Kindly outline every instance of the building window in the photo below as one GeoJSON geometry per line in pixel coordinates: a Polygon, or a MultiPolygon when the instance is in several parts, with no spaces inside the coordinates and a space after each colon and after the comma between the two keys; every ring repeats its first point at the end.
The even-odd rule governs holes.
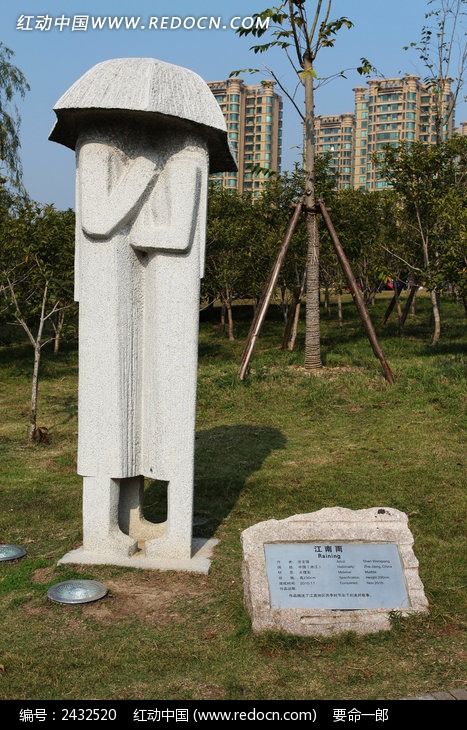
{"type": "Polygon", "coordinates": [[[239,104],[236,103],[232,104],[232,102],[229,106],[230,111],[239,112],[239,104]]]}
{"type": "Polygon", "coordinates": [[[231,94],[229,98],[230,98],[230,101],[234,102],[238,102],[240,99],[240,95],[238,94],[231,94]]]}
{"type": "Polygon", "coordinates": [[[230,187],[236,187],[237,181],[234,179],[228,179],[227,182],[227,186],[230,187]]]}

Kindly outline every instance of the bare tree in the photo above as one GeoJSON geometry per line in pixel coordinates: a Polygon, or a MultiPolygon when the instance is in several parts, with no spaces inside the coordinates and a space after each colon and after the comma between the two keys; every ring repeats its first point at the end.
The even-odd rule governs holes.
{"type": "Polygon", "coordinates": [[[427,5],[429,9],[425,16],[426,22],[421,31],[420,40],[405,46],[405,51],[414,47],[427,71],[427,75],[424,81],[432,95],[436,143],[440,144],[446,137],[464,81],[464,75],[467,63],[467,46],[461,24],[466,13],[462,10],[467,4],[467,0],[428,0],[427,5]],[[446,93],[451,87],[451,94],[446,93]]]}
{"type": "MultiPolygon", "coordinates": [[[[38,438],[37,419],[37,411],[40,363],[42,350],[53,338],[44,339],[44,324],[58,311],[63,311],[58,302],[52,304],[49,299],[49,281],[44,279],[42,287],[40,306],[37,316],[37,327],[34,334],[28,323],[24,307],[20,304],[18,290],[29,284],[32,291],[23,298],[26,304],[32,301],[33,297],[37,295],[37,278],[33,269],[29,266],[27,270],[14,277],[14,272],[4,273],[6,286],[3,286],[3,293],[10,301],[11,309],[16,321],[22,328],[26,334],[34,352],[34,360],[31,387],[31,397],[28,428],[28,440],[33,441],[38,438]]],[[[40,267],[36,260],[35,266],[40,267]]]]}

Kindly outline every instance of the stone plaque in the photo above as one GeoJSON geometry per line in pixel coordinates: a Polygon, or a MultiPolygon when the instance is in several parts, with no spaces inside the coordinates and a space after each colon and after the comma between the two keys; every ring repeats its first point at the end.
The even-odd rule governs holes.
{"type": "Polygon", "coordinates": [[[355,511],[337,507],[324,509],[308,514],[300,514],[280,521],[270,520],[252,526],[242,533],[244,590],[246,604],[251,616],[254,631],[274,630],[304,636],[327,636],[349,631],[364,634],[390,629],[392,610],[404,615],[428,611],[428,604],[418,572],[418,562],[412,549],[413,541],[406,514],[392,508],[373,508],[355,511]]]}
{"type": "Polygon", "coordinates": [[[344,609],[348,610],[382,608],[399,609],[409,607],[408,595],[397,545],[380,543],[330,543],[294,543],[274,543],[264,545],[271,608],[303,608],[344,609]]]}

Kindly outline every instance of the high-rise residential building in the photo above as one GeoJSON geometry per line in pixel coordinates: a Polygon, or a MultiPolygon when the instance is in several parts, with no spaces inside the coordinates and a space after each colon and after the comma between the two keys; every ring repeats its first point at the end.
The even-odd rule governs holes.
{"type": "Polygon", "coordinates": [[[315,116],[315,138],[316,150],[319,155],[330,155],[329,170],[336,175],[336,186],[338,190],[353,187],[353,160],[354,138],[354,116],[351,112],[339,115],[315,116]]]}
{"type": "Polygon", "coordinates": [[[274,82],[270,81],[255,85],[248,85],[240,78],[233,78],[222,81],[214,81],[208,83],[225,116],[229,140],[236,154],[238,169],[237,173],[221,173],[211,176],[210,180],[215,180],[224,187],[237,190],[240,194],[250,191],[255,197],[259,194],[267,179],[266,173],[253,174],[250,167],[258,165],[265,170],[279,172],[281,167],[282,127],[282,99],[274,90],[274,82]]]}
{"type": "MultiPolygon", "coordinates": [[[[388,188],[388,182],[379,176],[377,167],[373,163],[373,154],[383,149],[386,145],[397,146],[402,142],[420,141],[428,143],[436,143],[436,128],[435,123],[437,104],[434,96],[418,77],[413,75],[406,75],[402,78],[369,80],[368,87],[359,87],[355,89],[355,134],[353,187],[373,190],[388,188]]],[[[454,129],[453,113],[447,114],[453,107],[453,95],[451,89],[451,79],[445,79],[441,102],[441,114],[449,117],[441,131],[443,139],[450,137],[454,129]]]]}
{"type": "MultiPolygon", "coordinates": [[[[339,115],[317,116],[315,120],[315,141],[318,154],[331,153],[330,168],[337,176],[337,189],[352,187],[371,190],[388,188],[388,182],[380,177],[373,161],[373,155],[387,145],[397,146],[402,142],[420,141],[428,143],[436,143],[436,114],[439,103],[417,76],[408,75],[395,79],[376,79],[368,81],[368,86],[355,88],[355,111],[339,115]]],[[[453,103],[450,78],[445,80],[441,102],[441,113],[449,119],[443,126],[442,135],[445,140],[454,133],[454,116],[451,112],[453,103]]],[[[463,122],[456,131],[460,134],[467,134],[467,122],[463,122]]]]}
{"type": "Polygon", "coordinates": [[[458,134],[462,136],[467,136],[467,121],[465,121],[460,123],[458,127],[454,130],[456,134],[458,134]]]}

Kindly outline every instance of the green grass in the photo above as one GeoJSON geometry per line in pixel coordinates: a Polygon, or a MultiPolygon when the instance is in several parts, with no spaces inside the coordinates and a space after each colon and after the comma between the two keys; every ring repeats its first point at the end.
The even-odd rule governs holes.
{"type": "MultiPolygon", "coordinates": [[[[80,480],[75,473],[77,357],[73,348],[56,356],[45,352],[41,381],[39,425],[48,425],[53,440],[49,446],[29,446],[25,443],[31,355],[26,346],[0,347],[0,540],[25,544],[29,554],[22,562],[0,565],[1,656],[0,661],[0,696],[4,698],[384,698],[407,696],[463,684],[465,598],[462,590],[465,512],[462,427],[464,387],[462,357],[463,311],[453,302],[443,301],[443,337],[436,349],[429,346],[429,301],[420,298],[417,317],[409,319],[402,338],[392,322],[379,334],[397,381],[392,388],[384,382],[349,301],[345,305],[344,328],[323,314],[323,349],[327,370],[310,378],[299,367],[303,361],[302,340],[296,353],[280,352],[281,325],[279,312],[272,311],[254,357],[250,379],[242,385],[235,377],[252,307],[237,308],[238,341],[230,344],[205,312],[200,339],[195,514],[209,518],[195,534],[220,538],[210,576],[131,571],[109,567],[55,567],[58,558],[80,542],[81,496],[80,480]],[[408,512],[431,614],[394,621],[392,631],[362,638],[348,635],[326,641],[273,634],[253,636],[243,603],[240,532],[255,522],[338,505],[355,509],[383,505],[408,512]],[[45,593],[51,583],[78,575],[107,581],[112,595],[98,604],[81,607],[64,607],[48,603],[45,593]]],[[[164,495],[156,483],[147,489],[147,515],[156,519],[164,510],[164,495]]],[[[371,312],[378,324],[386,303],[383,297],[371,312]]]]}

